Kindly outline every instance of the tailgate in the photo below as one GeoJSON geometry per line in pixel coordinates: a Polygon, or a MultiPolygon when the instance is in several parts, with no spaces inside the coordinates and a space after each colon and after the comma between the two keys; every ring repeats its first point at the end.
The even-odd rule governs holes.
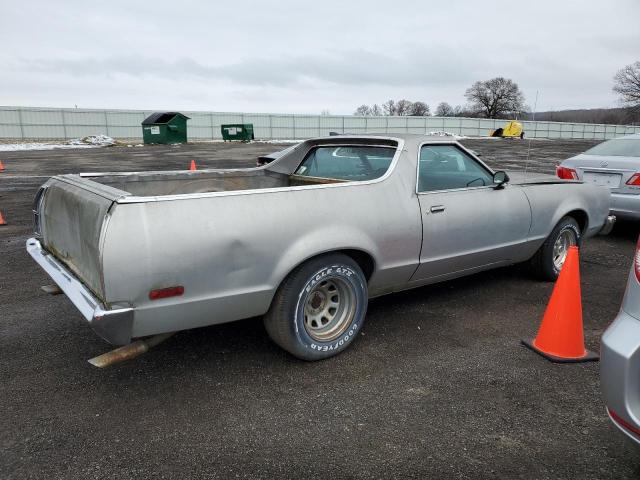
{"type": "Polygon", "coordinates": [[[102,280],[102,271],[100,245],[103,227],[107,219],[108,212],[113,202],[119,195],[115,194],[118,190],[103,186],[77,176],[63,176],[50,179],[43,187],[36,198],[35,212],[36,216],[36,231],[41,235],[41,244],[72,272],[100,299],[104,301],[104,288],[102,280]]]}

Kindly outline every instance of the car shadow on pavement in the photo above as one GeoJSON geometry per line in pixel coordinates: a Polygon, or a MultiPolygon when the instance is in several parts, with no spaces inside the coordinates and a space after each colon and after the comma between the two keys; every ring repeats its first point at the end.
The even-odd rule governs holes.
{"type": "Polygon", "coordinates": [[[634,241],[638,239],[638,235],[640,234],[640,220],[635,221],[629,220],[618,220],[612,231],[609,236],[616,238],[630,239],[634,241]]]}

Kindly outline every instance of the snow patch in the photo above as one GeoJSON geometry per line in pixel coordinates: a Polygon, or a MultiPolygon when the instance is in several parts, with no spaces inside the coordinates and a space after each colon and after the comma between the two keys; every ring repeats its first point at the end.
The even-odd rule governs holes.
{"type": "Polygon", "coordinates": [[[431,136],[452,137],[456,139],[464,139],[468,137],[445,131],[432,131],[427,134],[431,136]]]}
{"type": "Polygon", "coordinates": [[[64,143],[54,143],[34,142],[26,143],[0,144],[0,151],[6,152],[9,151],[47,150],[59,149],[84,148],[93,148],[116,145],[116,141],[111,137],[104,135],[92,135],[84,137],[70,140],[64,143]]]}
{"type": "Polygon", "coordinates": [[[70,140],[66,143],[69,145],[80,145],[103,146],[110,146],[116,143],[114,139],[106,135],[91,135],[80,138],[70,140]]]}
{"type": "Polygon", "coordinates": [[[0,152],[16,151],[43,150],[64,149],[79,148],[95,148],[95,146],[89,145],[75,145],[63,144],[41,143],[21,143],[17,144],[0,144],[0,152]]]}
{"type": "Polygon", "coordinates": [[[300,143],[305,140],[303,140],[297,139],[299,140],[291,139],[274,139],[270,140],[255,140],[256,143],[278,144],[295,144],[300,143]]]}

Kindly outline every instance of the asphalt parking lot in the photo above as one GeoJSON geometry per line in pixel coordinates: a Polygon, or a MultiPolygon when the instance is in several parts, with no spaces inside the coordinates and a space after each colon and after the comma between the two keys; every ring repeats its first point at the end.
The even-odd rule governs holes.
{"type": "MultiPolygon", "coordinates": [[[[24,243],[31,232],[31,200],[38,186],[51,174],[85,171],[185,169],[193,158],[201,168],[253,165],[256,156],[279,149],[275,144],[200,144],[0,153],[6,170],[0,174],[0,209],[8,223],[0,234],[0,478],[263,478],[273,476],[292,478],[631,479],[640,477],[640,450],[627,443],[608,421],[599,390],[598,363],[565,365],[551,364],[520,345],[520,339],[535,333],[553,285],[532,280],[523,266],[515,266],[372,300],[361,337],[343,355],[318,363],[301,363],[271,343],[258,318],[181,333],[138,359],[100,371],[85,360],[108,350],[64,296],[49,297],[38,288],[51,282],[25,252],[24,243]]],[[[586,240],[581,253],[585,337],[589,348],[597,351],[600,335],[618,311],[640,225],[621,222],[609,236],[586,240]]],[[[463,140],[494,168],[524,169],[529,141],[463,140]]],[[[531,142],[529,170],[551,173],[556,162],[591,147],[596,141],[536,141],[531,142]]]]}

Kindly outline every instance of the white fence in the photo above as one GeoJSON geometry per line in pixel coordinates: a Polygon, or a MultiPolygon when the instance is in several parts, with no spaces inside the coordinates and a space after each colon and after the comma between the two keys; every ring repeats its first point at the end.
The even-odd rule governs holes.
{"type": "MultiPolygon", "coordinates": [[[[188,122],[188,135],[191,140],[221,139],[220,125],[231,123],[253,123],[255,139],[301,139],[327,135],[331,132],[348,133],[425,133],[433,131],[445,131],[466,136],[487,136],[490,131],[505,124],[504,120],[450,117],[378,117],[269,114],[254,113],[232,113],[180,111],[191,118],[188,122]]],[[[75,138],[95,134],[105,134],[115,138],[125,138],[142,139],[141,123],[152,111],[129,110],[65,109],[18,107],[0,107],[0,139],[34,140],[75,138]]],[[[535,138],[606,139],[633,133],[640,133],[640,126],[531,121],[523,121],[526,136],[535,138]]]]}

